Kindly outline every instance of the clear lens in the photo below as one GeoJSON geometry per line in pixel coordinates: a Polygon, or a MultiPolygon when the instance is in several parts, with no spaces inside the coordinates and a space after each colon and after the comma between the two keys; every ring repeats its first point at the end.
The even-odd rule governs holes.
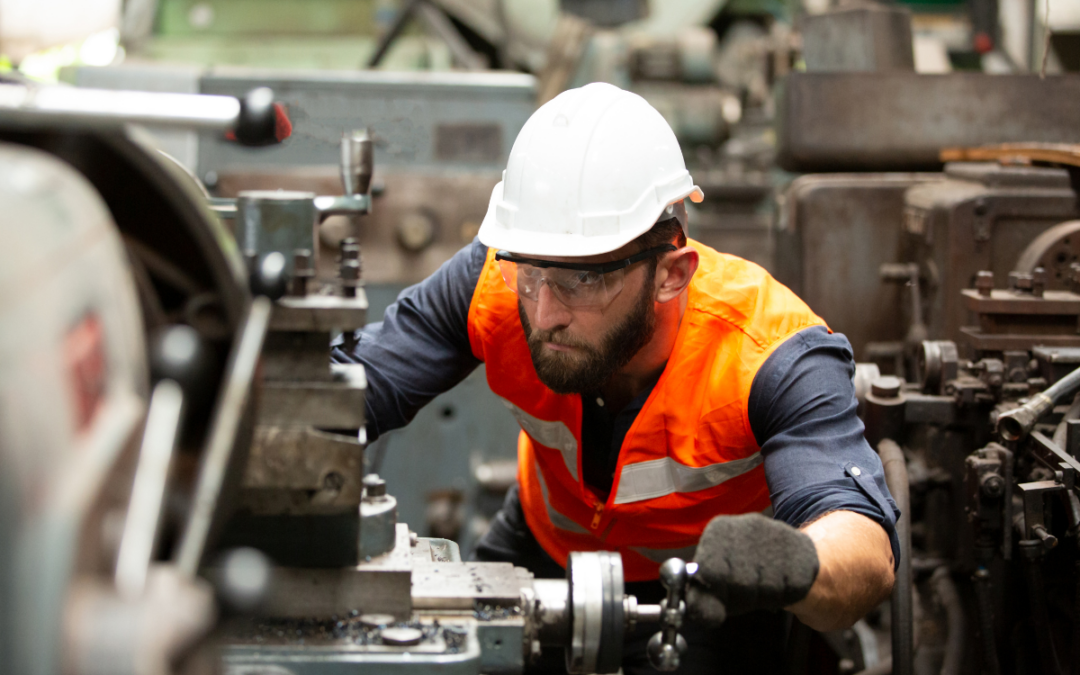
{"type": "Polygon", "coordinates": [[[605,274],[595,272],[557,268],[542,268],[531,265],[503,260],[499,262],[504,280],[509,288],[520,296],[535,301],[539,298],[540,287],[546,283],[555,296],[564,304],[571,307],[580,307],[605,306],[622,288],[625,270],[619,270],[605,274]]]}

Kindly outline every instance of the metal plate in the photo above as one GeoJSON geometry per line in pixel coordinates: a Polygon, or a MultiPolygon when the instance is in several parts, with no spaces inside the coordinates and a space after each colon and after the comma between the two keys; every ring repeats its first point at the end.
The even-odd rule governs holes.
{"type": "Polygon", "coordinates": [[[1048,142],[1071,143],[1080,137],[1080,116],[1075,115],[1075,101],[1080,99],[1080,75],[1063,75],[1042,79],[1029,75],[990,75],[972,72],[931,75],[897,72],[865,73],[792,73],[784,83],[778,107],[778,157],[783,168],[794,171],[899,170],[941,167],[938,153],[946,147],[967,147],[1006,142],[1048,142]]]}

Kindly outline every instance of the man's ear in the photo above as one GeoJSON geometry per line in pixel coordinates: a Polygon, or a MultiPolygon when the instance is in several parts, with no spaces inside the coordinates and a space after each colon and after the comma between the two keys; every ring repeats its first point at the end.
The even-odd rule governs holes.
{"type": "Polygon", "coordinates": [[[656,289],[656,302],[665,303],[680,296],[688,286],[699,265],[699,254],[693,247],[685,246],[675,251],[665,254],[659,260],[655,277],[656,289]]]}

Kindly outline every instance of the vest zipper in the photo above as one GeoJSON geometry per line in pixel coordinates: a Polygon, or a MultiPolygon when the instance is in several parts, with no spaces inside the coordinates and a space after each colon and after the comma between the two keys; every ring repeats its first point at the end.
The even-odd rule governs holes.
{"type": "Polygon", "coordinates": [[[604,510],[604,504],[601,502],[597,502],[594,508],[594,515],[590,527],[592,529],[597,529],[601,521],[602,514],[604,510]]]}

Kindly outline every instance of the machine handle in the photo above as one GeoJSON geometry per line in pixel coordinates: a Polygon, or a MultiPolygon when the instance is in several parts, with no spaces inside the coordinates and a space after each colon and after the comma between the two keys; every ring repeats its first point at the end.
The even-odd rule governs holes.
{"type": "Polygon", "coordinates": [[[685,600],[687,583],[692,572],[696,570],[696,564],[692,569],[682,559],[670,558],[662,564],[660,570],[660,580],[668,592],[667,597],[661,602],[660,611],[661,630],[652,636],[648,644],[647,651],[650,662],[658,671],[667,672],[676,670],[680,664],[681,657],[687,650],[687,643],[679,632],[686,610],[685,600]]]}
{"type": "Polygon", "coordinates": [[[53,85],[0,84],[0,122],[32,127],[41,126],[93,129],[98,128],[111,129],[126,123],[158,127],[175,127],[202,130],[233,131],[239,142],[248,145],[267,145],[283,140],[291,129],[283,108],[273,103],[273,92],[267,88],[255,89],[241,100],[231,96],[90,89],[53,85]]]}

